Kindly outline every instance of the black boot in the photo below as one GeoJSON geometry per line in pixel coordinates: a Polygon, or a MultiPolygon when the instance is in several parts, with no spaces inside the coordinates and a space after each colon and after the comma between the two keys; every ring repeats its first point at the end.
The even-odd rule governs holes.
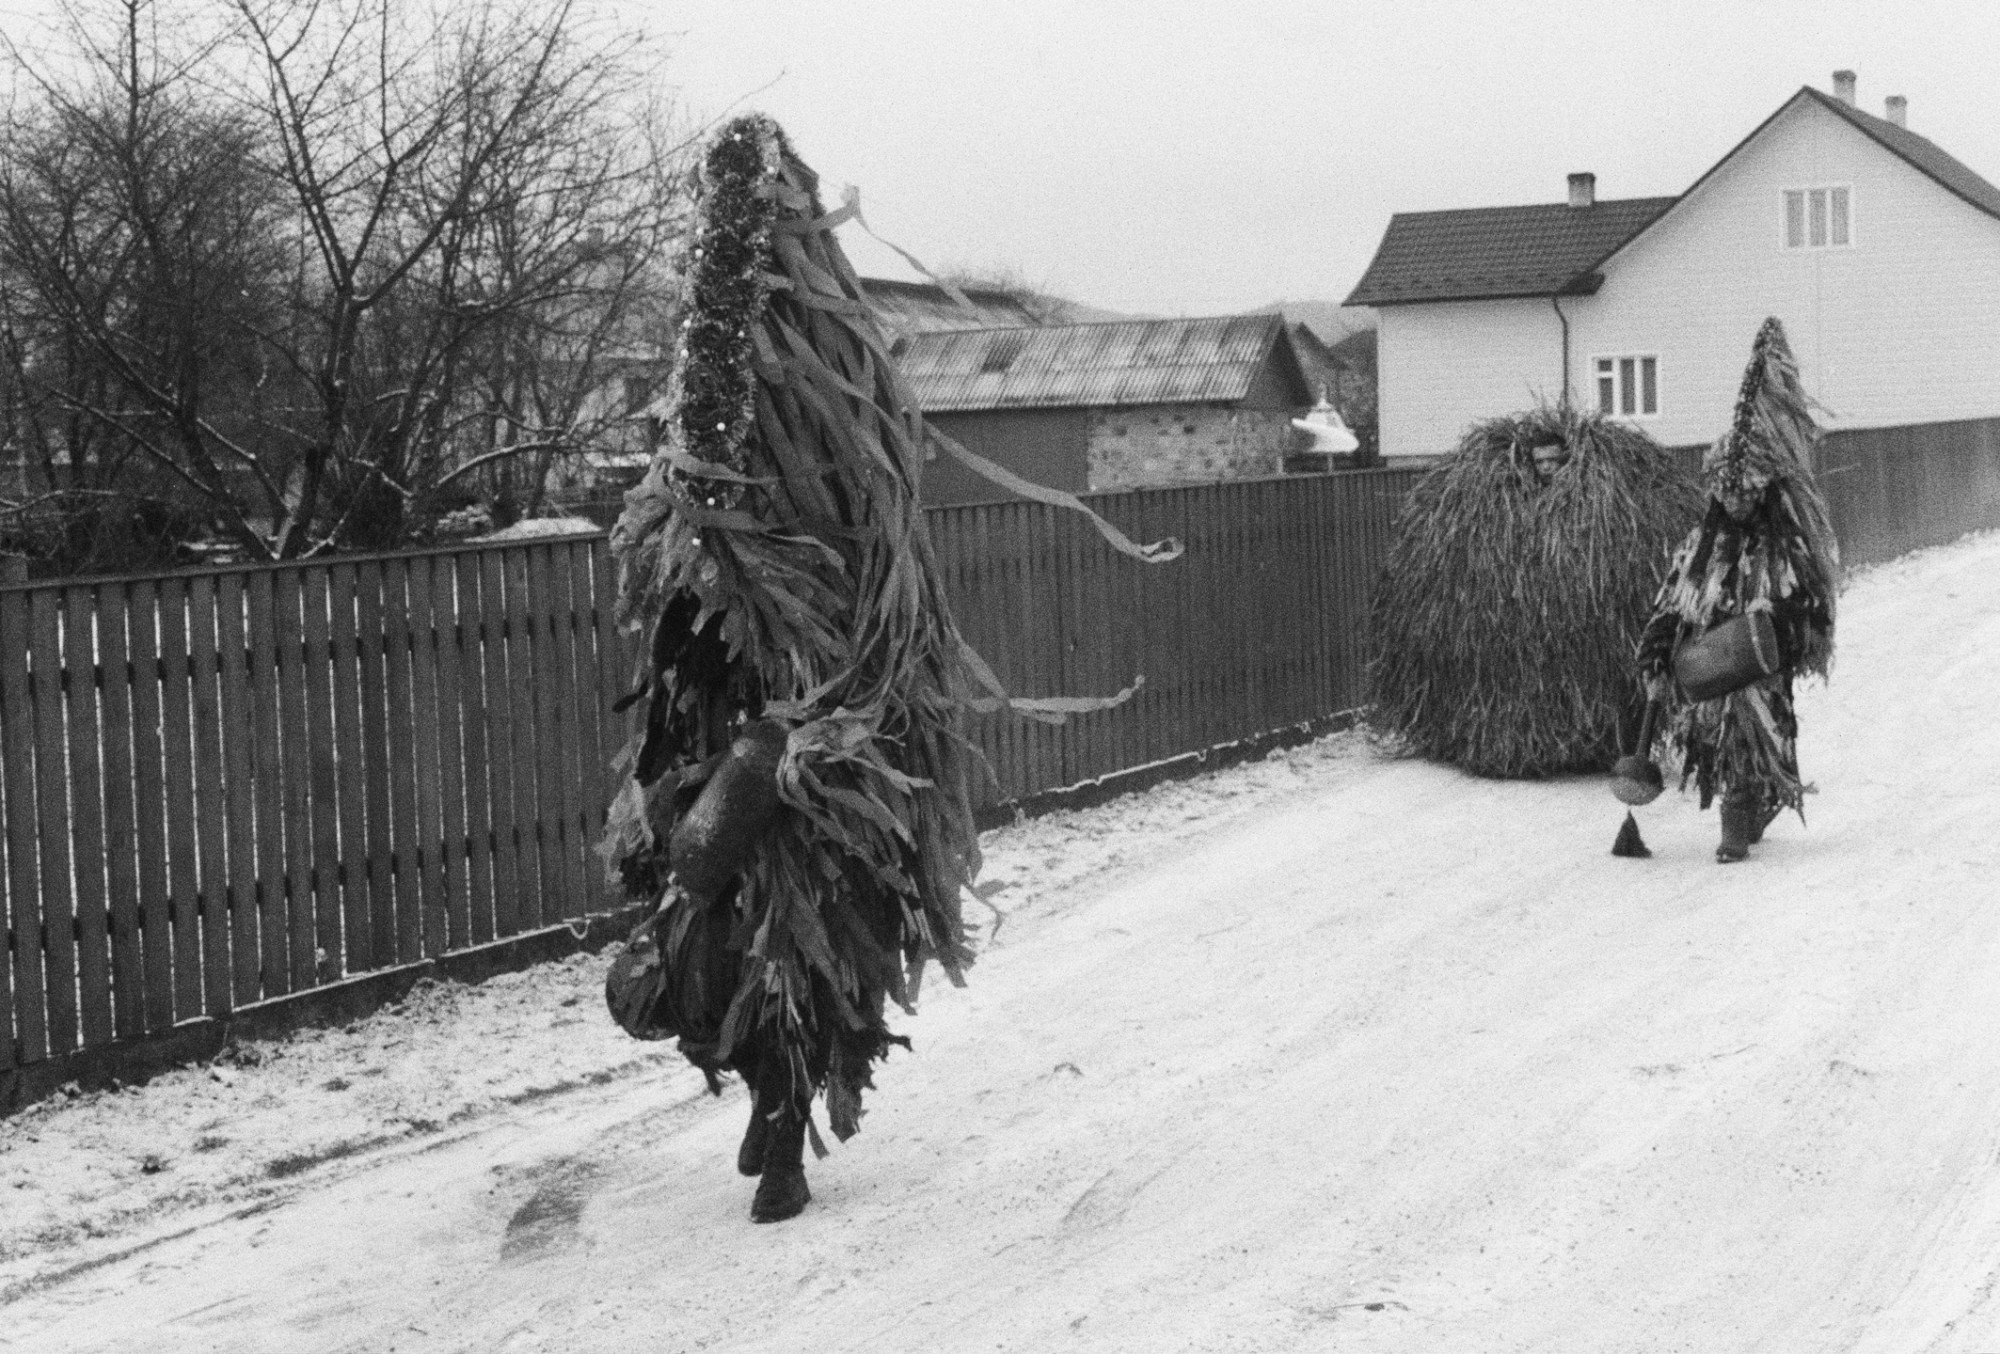
{"type": "Polygon", "coordinates": [[[753,1088],[749,1121],[741,1142],[737,1159],[739,1173],[748,1177],[761,1175],[768,1140],[770,1123],[753,1088]]]}
{"type": "Polygon", "coordinates": [[[1748,840],[1750,844],[1755,845],[1761,842],[1766,828],[1773,822],[1780,812],[1780,806],[1766,794],[1757,800],[1748,820],[1748,840]]]}
{"type": "Polygon", "coordinates": [[[794,1217],[803,1210],[810,1197],[802,1162],[805,1128],[804,1119],[788,1107],[774,1120],[767,1120],[761,1178],[753,1200],[751,1219],[754,1223],[778,1222],[794,1217]]]}
{"type": "Polygon", "coordinates": [[[1721,839],[1716,852],[1717,863],[1735,863],[1747,858],[1750,844],[1754,841],[1753,831],[1757,831],[1759,808],[1755,798],[1733,789],[1723,796],[1720,806],[1721,839]]]}

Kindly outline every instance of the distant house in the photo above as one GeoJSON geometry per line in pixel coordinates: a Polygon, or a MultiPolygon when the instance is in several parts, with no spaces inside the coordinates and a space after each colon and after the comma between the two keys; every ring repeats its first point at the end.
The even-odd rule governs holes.
{"type": "Polygon", "coordinates": [[[1783,320],[1807,385],[1831,427],[1885,426],[2000,416],[2000,190],[1907,126],[1906,101],[1891,97],[1881,118],[1857,109],[1853,72],[1836,72],[1834,96],[1803,87],[1678,197],[1596,201],[1594,175],[1572,174],[1565,204],[1397,214],[1349,302],[1378,307],[1381,449],[1390,456],[1446,452],[1470,422],[1564,394],[1632,422],[1671,446],[1710,441],[1726,422],[1751,338],[1767,314],[1783,320]]]}
{"type": "MultiPolygon", "coordinates": [[[[1289,418],[1315,401],[1282,315],[1256,315],[913,333],[899,339],[893,352],[926,420],[967,447],[1029,479],[1074,492],[1185,484],[1280,474],[1291,437],[1289,418]]],[[[928,461],[923,496],[932,503],[980,502],[1009,496],[947,456],[928,461]]]]}

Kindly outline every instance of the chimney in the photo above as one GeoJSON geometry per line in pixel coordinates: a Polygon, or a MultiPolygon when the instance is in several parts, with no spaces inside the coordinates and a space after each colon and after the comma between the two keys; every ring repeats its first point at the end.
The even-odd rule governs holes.
{"type": "Polygon", "coordinates": [[[1856,105],[1856,73],[1851,70],[1838,70],[1833,73],[1834,96],[1841,102],[1851,107],[1856,105]]]}
{"type": "Polygon", "coordinates": [[[1573,208],[1586,208],[1594,205],[1595,174],[1588,172],[1568,174],[1568,207],[1573,208]]]}
{"type": "Polygon", "coordinates": [[[1898,127],[1907,127],[1907,101],[1905,96],[1889,96],[1885,101],[1885,114],[1888,121],[1898,127]]]}

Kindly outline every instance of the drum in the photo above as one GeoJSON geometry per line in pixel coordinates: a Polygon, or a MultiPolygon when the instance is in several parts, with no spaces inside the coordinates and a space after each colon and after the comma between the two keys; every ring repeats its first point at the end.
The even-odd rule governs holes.
{"type": "Polygon", "coordinates": [[[1683,643],[1675,653],[1672,666],[1675,680],[1689,700],[1702,701],[1722,697],[1778,672],[1783,664],[1776,632],[1768,611],[1751,611],[1724,622],[1683,643]]]}

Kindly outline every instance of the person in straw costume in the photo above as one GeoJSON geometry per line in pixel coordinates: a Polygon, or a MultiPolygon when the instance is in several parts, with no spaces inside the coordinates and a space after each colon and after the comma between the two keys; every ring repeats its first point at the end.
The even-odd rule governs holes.
{"type": "Polygon", "coordinates": [[[1609,768],[1638,713],[1629,660],[1673,542],[1699,518],[1702,496],[1693,470],[1638,429],[1569,405],[1547,405],[1472,425],[1452,454],[1415,485],[1399,513],[1391,549],[1373,598],[1367,693],[1370,724],[1404,750],[1484,776],[1528,778],[1609,768]]]}
{"type": "MultiPolygon", "coordinates": [[[[885,1022],[889,1002],[911,1012],[925,965],[935,962],[956,985],[972,960],[959,903],[980,862],[969,783],[983,763],[959,730],[965,710],[1008,709],[1051,720],[1123,699],[1010,699],[955,627],[925,528],[917,484],[929,431],[915,411],[833,228],[859,215],[856,199],[826,213],[813,175],[771,119],[748,114],[722,126],[700,159],[696,219],[683,273],[684,323],[657,454],[614,529],[621,625],[649,639],[634,693],[645,718],[619,763],[623,776],[601,849],[630,898],[658,903],[611,963],[606,998],[617,1021],[638,1038],[672,1038],[718,1094],[724,1072],[741,1074],[753,1103],[736,1164],[758,1180],[751,1218],[767,1223],[795,1216],[809,1201],[803,1145],[825,1154],[810,1112],[819,1094],[836,1138],[856,1133],[873,1065],[902,1039],[885,1022]]],[[[1152,562],[1173,558],[1178,544],[1137,547],[1091,515],[1113,544],[1152,562]]],[[[1080,508],[1072,497],[1018,484],[1028,495],[1080,508]]]]}
{"type": "Polygon", "coordinates": [[[1650,698],[1659,706],[1661,736],[1682,767],[1681,785],[1695,781],[1703,809],[1720,796],[1721,839],[1715,856],[1721,864],[1741,861],[1781,810],[1804,812],[1792,684],[1797,673],[1827,675],[1833,652],[1838,552],[1828,513],[1809,466],[1820,437],[1780,321],[1769,317],[1756,335],[1729,429],[1706,453],[1702,467],[1709,498],[1703,519],[1677,550],[1638,646],[1639,668],[1650,698]],[[1753,612],[1766,614],[1777,646],[1770,671],[1725,695],[1691,700],[1677,677],[1677,657],[1690,642],[1753,612]]]}

